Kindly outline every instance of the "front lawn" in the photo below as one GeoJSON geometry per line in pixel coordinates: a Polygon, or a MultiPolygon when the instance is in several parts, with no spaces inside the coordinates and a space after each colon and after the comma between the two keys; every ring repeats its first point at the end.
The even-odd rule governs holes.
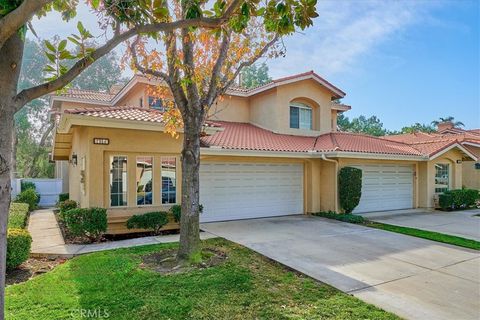
{"type": "Polygon", "coordinates": [[[7,319],[80,319],[87,314],[94,314],[113,319],[314,319],[398,319],[398,317],[341,292],[331,287],[290,271],[279,265],[248,249],[221,239],[204,241],[204,245],[218,247],[227,253],[228,259],[220,265],[183,274],[165,275],[140,267],[142,256],[159,250],[172,248],[177,244],[166,244],[108,251],[77,257],[57,267],[52,271],[21,284],[9,286],[6,293],[6,305],[7,319]]]}

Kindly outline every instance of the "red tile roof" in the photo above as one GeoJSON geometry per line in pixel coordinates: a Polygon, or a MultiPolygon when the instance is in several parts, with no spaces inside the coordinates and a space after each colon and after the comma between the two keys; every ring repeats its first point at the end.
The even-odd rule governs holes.
{"type": "Polygon", "coordinates": [[[475,149],[464,144],[465,143],[471,143],[480,144],[480,132],[478,129],[470,130],[465,130],[457,128],[454,128],[440,133],[428,133],[418,132],[407,134],[394,135],[381,137],[386,140],[405,143],[430,156],[435,154],[443,150],[456,143],[461,145],[478,157],[480,152],[473,150],[475,149]]]}
{"type": "Polygon", "coordinates": [[[339,132],[333,132],[319,136],[315,145],[315,150],[322,151],[332,151],[355,152],[398,155],[416,155],[420,156],[423,154],[411,146],[400,142],[390,141],[376,137],[362,134],[339,132]]]}
{"type": "Polygon", "coordinates": [[[149,109],[131,106],[123,106],[121,107],[106,107],[84,108],[80,108],[65,110],[65,113],[70,114],[75,114],[79,115],[99,118],[103,118],[124,120],[128,120],[150,122],[162,123],[163,118],[162,116],[162,112],[153,109],[149,109]]]}
{"type": "Polygon", "coordinates": [[[349,152],[356,152],[397,155],[406,155],[421,156],[422,154],[417,150],[405,144],[386,140],[370,136],[350,133],[340,133],[340,132],[324,134],[317,137],[298,136],[282,134],[277,134],[268,130],[263,129],[248,123],[241,123],[217,121],[225,130],[202,138],[202,142],[204,146],[212,147],[213,146],[228,149],[264,151],[301,152],[315,151],[322,152],[334,152],[338,151],[349,152]]]}
{"type": "Polygon", "coordinates": [[[103,92],[90,90],[70,89],[68,89],[67,92],[60,94],[60,96],[65,97],[81,99],[107,102],[111,101],[115,95],[107,92],[103,92]]]}
{"type": "Polygon", "coordinates": [[[210,136],[201,137],[202,144],[209,147],[213,146],[228,149],[246,150],[267,151],[302,152],[306,152],[313,149],[315,137],[296,136],[292,135],[278,134],[258,127],[248,123],[214,121],[225,129],[210,136]]]}

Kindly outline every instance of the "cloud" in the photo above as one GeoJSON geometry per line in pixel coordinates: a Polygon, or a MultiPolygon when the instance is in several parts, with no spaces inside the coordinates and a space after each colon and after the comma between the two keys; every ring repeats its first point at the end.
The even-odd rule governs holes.
{"type": "Polygon", "coordinates": [[[360,58],[373,50],[379,45],[392,38],[406,28],[423,20],[432,6],[439,4],[428,1],[403,1],[355,0],[350,1],[322,1],[316,6],[320,16],[314,22],[314,26],[301,33],[296,34],[286,39],[287,54],[285,58],[269,62],[271,74],[277,76],[313,69],[323,75],[328,76],[350,70],[360,58]]]}

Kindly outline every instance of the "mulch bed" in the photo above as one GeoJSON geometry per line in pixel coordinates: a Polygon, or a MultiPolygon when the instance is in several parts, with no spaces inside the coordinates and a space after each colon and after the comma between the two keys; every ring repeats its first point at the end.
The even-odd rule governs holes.
{"type": "Polygon", "coordinates": [[[195,270],[209,268],[221,264],[229,258],[226,253],[216,248],[202,248],[202,262],[195,264],[178,264],[176,259],[177,249],[164,250],[160,252],[157,252],[143,256],[140,267],[144,269],[148,269],[164,275],[186,273],[195,270]]]}
{"type": "Polygon", "coordinates": [[[10,285],[24,282],[38,275],[46,273],[50,271],[58,265],[63,263],[68,260],[64,258],[30,258],[18,267],[17,269],[6,272],[6,282],[7,286],[10,285]]]}

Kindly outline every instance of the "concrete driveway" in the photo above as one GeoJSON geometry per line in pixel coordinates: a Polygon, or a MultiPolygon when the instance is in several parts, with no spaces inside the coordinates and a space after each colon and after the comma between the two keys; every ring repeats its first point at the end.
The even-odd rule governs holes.
{"type": "Polygon", "coordinates": [[[475,240],[480,241],[480,215],[480,209],[450,212],[416,209],[406,210],[380,212],[365,213],[360,215],[371,220],[394,225],[403,226],[438,232],[462,237],[475,240]]]}
{"type": "Polygon", "coordinates": [[[438,243],[422,239],[322,218],[307,216],[282,217],[202,224],[201,229],[245,246],[281,263],[375,305],[408,319],[480,319],[480,257],[478,252],[438,243]]]}

